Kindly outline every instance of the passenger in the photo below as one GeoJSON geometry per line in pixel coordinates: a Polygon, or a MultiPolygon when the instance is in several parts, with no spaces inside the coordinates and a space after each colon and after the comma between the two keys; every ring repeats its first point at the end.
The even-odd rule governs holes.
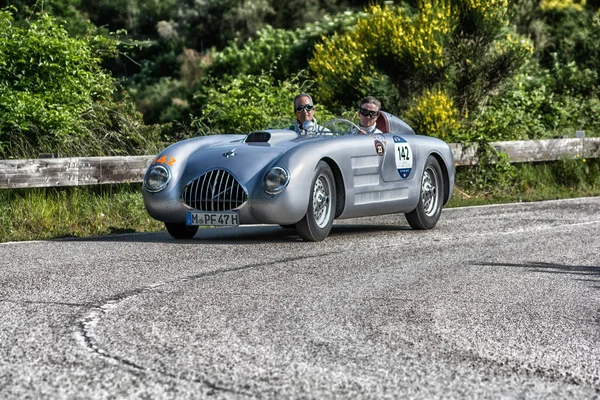
{"type": "Polygon", "coordinates": [[[317,133],[329,132],[329,130],[323,128],[322,126],[318,125],[316,118],[314,118],[315,110],[314,104],[311,96],[305,93],[296,95],[293,101],[294,110],[296,115],[296,125],[289,128],[296,131],[295,132],[300,134],[317,133]],[[312,121],[313,124],[310,129],[304,129],[303,125],[305,121],[312,121]]]}
{"type": "Polygon", "coordinates": [[[356,133],[363,134],[370,134],[383,133],[376,126],[376,122],[378,117],[380,113],[381,103],[378,99],[372,96],[367,96],[362,99],[359,103],[359,107],[358,111],[359,117],[359,126],[361,129],[356,133]]]}

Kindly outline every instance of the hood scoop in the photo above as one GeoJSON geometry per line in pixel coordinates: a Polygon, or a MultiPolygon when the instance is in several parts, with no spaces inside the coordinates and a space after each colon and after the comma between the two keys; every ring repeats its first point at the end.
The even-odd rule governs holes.
{"type": "Polygon", "coordinates": [[[271,138],[271,134],[268,132],[260,131],[258,132],[253,132],[247,135],[245,139],[246,144],[247,143],[268,143],[271,138]]]}
{"type": "Polygon", "coordinates": [[[249,133],[244,140],[245,143],[266,143],[273,144],[284,141],[289,141],[297,138],[298,134],[294,130],[282,129],[277,130],[263,131],[258,131],[249,133]]]}

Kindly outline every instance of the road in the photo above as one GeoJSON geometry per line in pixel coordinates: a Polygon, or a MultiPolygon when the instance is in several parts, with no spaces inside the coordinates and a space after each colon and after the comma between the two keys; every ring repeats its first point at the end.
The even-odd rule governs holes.
{"type": "Polygon", "coordinates": [[[289,230],[268,226],[200,230],[193,240],[175,241],[165,233],[120,235],[110,237],[0,244],[0,399],[48,398],[241,399],[527,398],[600,398],[600,197],[572,200],[447,209],[433,231],[411,231],[402,215],[338,221],[328,239],[320,243],[304,243],[289,230]]]}

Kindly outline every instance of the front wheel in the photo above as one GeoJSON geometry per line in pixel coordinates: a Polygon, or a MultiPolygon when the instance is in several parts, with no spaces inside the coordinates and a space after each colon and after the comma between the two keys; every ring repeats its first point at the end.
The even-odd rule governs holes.
{"type": "Polygon", "coordinates": [[[421,185],[419,201],[416,208],[405,215],[408,222],[411,227],[418,230],[432,229],[436,224],[440,217],[443,204],[444,185],[442,172],[438,161],[435,157],[430,155],[426,161],[421,181],[421,185]]]}
{"type": "Polygon", "coordinates": [[[198,226],[189,226],[184,223],[165,223],[168,232],[173,238],[178,239],[189,239],[194,237],[198,230],[198,226]]]}
{"type": "Polygon", "coordinates": [[[315,171],[311,186],[311,190],[309,202],[306,214],[302,220],[295,225],[298,233],[303,240],[314,242],[323,240],[328,236],[332,226],[335,212],[336,197],[334,176],[328,164],[324,161],[320,161],[315,171]]]}

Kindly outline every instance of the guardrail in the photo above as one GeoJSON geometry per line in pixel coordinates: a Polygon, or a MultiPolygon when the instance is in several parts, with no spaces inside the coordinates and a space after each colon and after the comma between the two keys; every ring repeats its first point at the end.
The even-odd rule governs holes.
{"type": "MultiPolygon", "coordinates": [[[[0,160],[0,189],[17,188],[51,187],[93,185],[115,183],[130,183],[141,182],[147,168],[156,156],[147,156],[109,157],[50,158],[38,159],[0,160]]],[[[542,140],[495,142],[489,143],[501,152],[507,154],[511,162],[528,162],[551,161],[567,158],[600,158],[600,138],[573,138],[542,140]]],[[[457,144],[450,144],[453,153],[456,166],[477,165],[476,147],[457,144]]]]}

